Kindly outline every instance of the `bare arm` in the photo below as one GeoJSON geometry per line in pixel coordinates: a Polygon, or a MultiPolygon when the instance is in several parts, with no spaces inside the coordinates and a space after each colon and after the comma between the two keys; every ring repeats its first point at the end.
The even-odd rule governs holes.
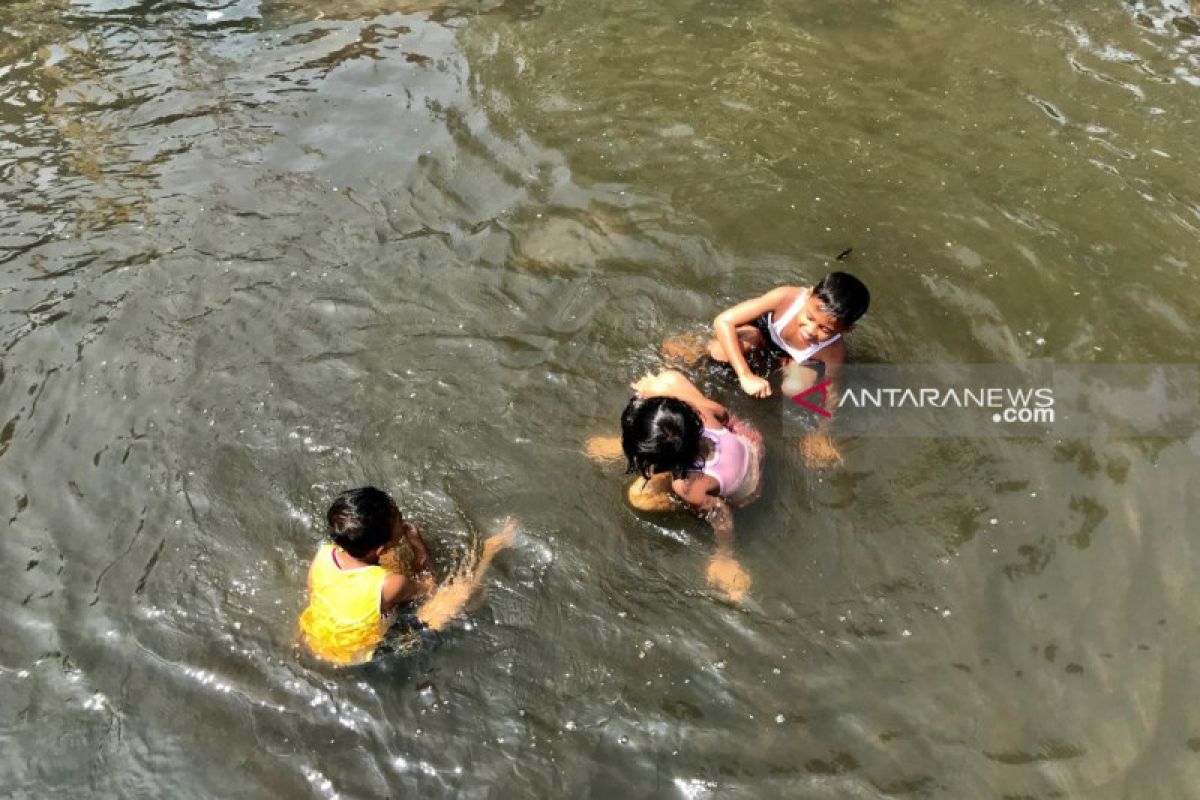
{"type": "Polygon", "coordinates": [[[381,591],[381,612],[387,613],[400,604],[416,598],[424,597],[430,594],[434,587],[434,583],[431,577],[409,577],[397,572],[391,572],[385,577],[381,591]]]}
{"type": "Polygon", "coordinates": [[[632,388],[644,397],[672,397],[687,403],[697,409],[709,427],[723,426],[728,417],[728,412],[724,407],[708,398],[680,372],[673,370],[664,370],[657,375],[647,376],[632,384],[632,388]]]}
{"type": "Polygon", "coordinates": [[[674,482],[672,489],[701,514],[712,527],[715,540],[715,548],[707,569],[707,578],[709,583],[724,593],[727,598],[735,603],[740,602],[753,583],[749,575],[733,556],[733,513],[729,505],[713,492],[712,485],[716,480],[706,477],[702,479],[685,479],[674,482]]]}
{"type": "Polygon", "coordinates": [[[733,513],[729,505],[719,498],[705,517],[713,529],[716,543],[716,550],[719,555],[732,555],[733,547],[733,513]]]}
{"type": "Polygon", "coordinates": [[[738,326],[750,324],[760,316],[785,305],[797,290],[792,287],[779,287],[753,299],[742,302],[720,313],[714,320],[715,335],[736,374],[743,389],[746,393],[756,397],[767,397],[771,392],[769,382],[753,374],[739,344],[737,330],[738,326]]]}
{"type": "MultiPolygon", "coordinates": [[[[842,463],[842,457],[831,436],[834,420],[831,416],[821,418],[814,429],[801,440],[801,452],[808,466],[816,468],[831,467],[842,463]]],[[[831,414],[835,413],[838,403],[841,372],[841,361],[826,364],[825,378],[829,383],[825,390],[824,406],[831,414]]]]}
{"type": "Polygon", "coordinates": [[[815,391],[810,399],[807,395],[805,399],[813,403],[822,402],[824,408],[832,414],[836,410],[837,388],[840,382],[843,360],[835,355],[832,359],[822,362],[823,369],[819,370],[817,366],[808,361],[802,364],[789,360],[780,368],[782,373],[781,390],[787,397],[793,397],[802,394],[824,382],[824,401],[815,391]]]}
{"type": "Polygon", "coordinates": [[[731,602],[740,603],[752,584],[751,577],[736,559],[733,552],[732,512],[728,505],[722,501],[707,516],[713,528],[716,540],[716,548],[711,558],[706,572],[709,583],[721,591],[731,602]]]}
{"type": "Polygon", "coordinates": [[[418,526],[409,522],[405,522],[403,537],[413,553],[414,558],[413,571],[417,573],[427,572],[430,568],[428,549],[418,526]]]}
{"type": "Polygon", "coordinates": [[[678,478],[672,482],[672,490],[712,526],[716,539],[718,552],[728,552],[732,551],[733,533],[733,516],[731,507],[717,494],[717,481],[709,476],[678,478]]]}
{"type": "MultiPolygon", "coordinates": [[[[826,390],[826,401],[825,406],[831,414],[835,414],[840,393],[839,389],[841,385],[843,356],[839,359],[825,362],[824,379],[830,382],[826,390]]],[[[827,429],[832,426],[832,417],[822,419],[821,427],[827,429]]]]}

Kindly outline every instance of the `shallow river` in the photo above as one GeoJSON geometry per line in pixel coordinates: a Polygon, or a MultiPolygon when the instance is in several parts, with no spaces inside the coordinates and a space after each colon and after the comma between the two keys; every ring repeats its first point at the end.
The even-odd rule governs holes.
{"type": "MultiPolygon", "coordinates": [[[[719,309],[773,286],[819,278],[839,252],[873,290],[874,306],[851,338],[851,358],[865,362],[1195,363],[1200,335],[1200,16],[1184,0],[691,2],[289,0],[6,0],[0,7],[0,695],[0,783],[15,797],[414,797],[1189,798],[1200,792],[1200,649],[1196,481],[1200,440],[861,438],[842,442],[843,467],[807,470],[789,437],[771,438],[765,498],[737,517],[737,555],[755,582],[740,608],[716,597],[702,579],[712,537],[698,519],[640,517],[623,503],[621,467],[589,462],[583,440],[614,431],[632,379],[659,365],[662,338],[701,331],[719,309]],[[425,530],[442,569],[508,513],[523,522],[520,544],[498,560],[487,597],[434,646],[345,672],[312,663],[291,643],[324,508],[337,490],[370,481],[389,489],[425,530]]],[[[717,397],[771,430],[781,405],[740,396],[718,371],[692,372],[717,397]]]]}

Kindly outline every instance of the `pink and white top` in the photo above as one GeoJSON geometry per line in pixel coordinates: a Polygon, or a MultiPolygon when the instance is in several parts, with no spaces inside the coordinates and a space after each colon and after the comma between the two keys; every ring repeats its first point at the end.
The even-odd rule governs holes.
{"type": "Polygon", "coordinates": [[[735,505],[752,497],[758,488],[758,456],[753,445],[735,433],[725,428],[704,428],[702,435],[713,444],[712,455],[698,466],[699,471],[717,480],[719,495],[735,505]]]}

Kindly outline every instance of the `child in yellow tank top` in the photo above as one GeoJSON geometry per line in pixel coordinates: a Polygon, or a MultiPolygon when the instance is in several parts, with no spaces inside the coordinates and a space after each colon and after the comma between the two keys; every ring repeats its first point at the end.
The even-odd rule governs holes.
{"type": "Polygon", "coordinates": [[[320,548],[309,570],[309,604],[300,617],[301,640],[315,656],[337,665],[359,664],[369,660],[386,633],[392,611],[403,602],[428,596],[435,586],[428,572],[428,552],[424,541],[416,527],[405,521],[390,496],[373,486],[343,492],[326,513],[333,542],[320,548]],[[380,559],[388,549],[400,543],[406,544],[413,556],[410,573],[391,571],[380,565],[380,559]]]}
{"type": "Polygon", "coordinates": [[[299,620],[301,642],[317,657],[341,667],[369,661],[392,623],[392,612],[402,603],[412,600],[422,601],[415,618],[420,625],[436,632],[453,621],[480,587],[489,566],[497,553],[515,542],[517,522],[508,518],[500,532],[486,539],[478,556],[470,556],[437,587],[429,571],[429,558],[425,542],[415,526],[405,521],[391,497],[372,486],[343,492],[326,512],[332,541],[320,547],[308,573],[309,601],[299,620]],[[408,551],[407,563],[396,557],[398,547],[408,551]]]}

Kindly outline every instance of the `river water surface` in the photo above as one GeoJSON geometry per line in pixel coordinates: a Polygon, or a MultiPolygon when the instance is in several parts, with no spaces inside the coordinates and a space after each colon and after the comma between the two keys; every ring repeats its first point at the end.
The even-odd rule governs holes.
{"type": "MultiPolygon", "coordinates": [[[[844,248],[875,304],[851,339],[852,358],[869,362],[1194,363],[1200,339],[1200,19],[1184,0],[688,2],[288,0],[7,0],[0,7],[0,596],[0,781],[15,797],[419,797],[1186,798],[1200,793],[1200,646],[1195,441],[850,440],[840,468],[806,470],[791,439],[771,439],[765,498],[737,517],[737,555],[755,583],[739,608],[703,584],[712,537],[691,517],[641,518],[623,503],[621,468],[587,461],[583,440],[614,430],[631,381],[658,364],[662,338],[701,330],[720,308],[779,284],[817,279],[844,248]],[[425,531],[442,569],[508,513],[522,520],[522,540],[496,562],[487,597],[434,647],[346,672],[311,663],[291,644],[325,504],[344,487],[370,482],[388,488],[425,531]]],[[[770,430],[779,403],[740,397],[716,371],[694,373],[714,395],[770,430]]]]}

